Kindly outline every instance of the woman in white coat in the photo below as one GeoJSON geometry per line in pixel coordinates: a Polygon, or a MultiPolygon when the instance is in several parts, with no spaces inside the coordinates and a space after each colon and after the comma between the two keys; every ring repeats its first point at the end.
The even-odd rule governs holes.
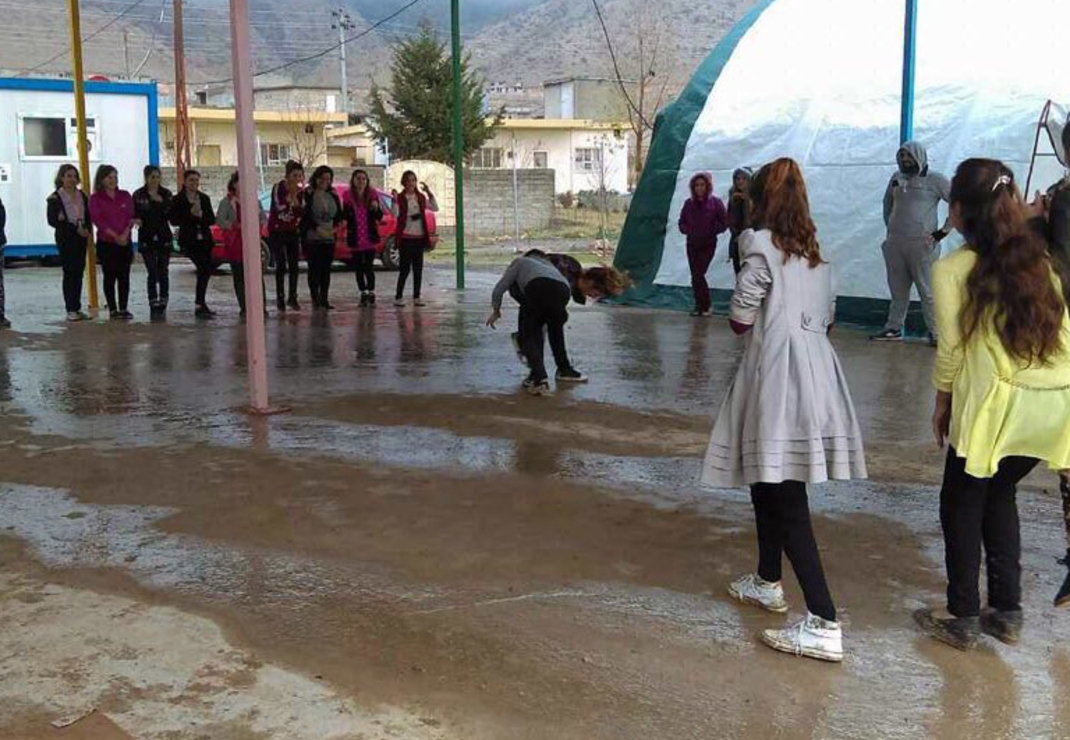
{"type": "Polygon", "coordinates": [[[704,463],[703,483],[717,487],[749,486],[756,517],[759,551],[758,570],[731,583],[729,593],[739,600],[781,614],[788,610],[781,583],[781,559],[786,554],[801,585],[809,614],[786,630],[764,630],[762,640],[777,650],[829,661],[843,660],[842,637],[812,528],[806,486],[830,479],[866,478],[862,439],[845,378],[827,335],[833,325],[835,305],[831,268],[822,258],[801,172],[794,160],[780,159],[764,167],[755,178],[752,189],[755,228],[740,235],[740,250],[743,262],[731,304],[731,324],[737,334],[747,334],[746,347],[739,370],[718,415],[704,463]]]}

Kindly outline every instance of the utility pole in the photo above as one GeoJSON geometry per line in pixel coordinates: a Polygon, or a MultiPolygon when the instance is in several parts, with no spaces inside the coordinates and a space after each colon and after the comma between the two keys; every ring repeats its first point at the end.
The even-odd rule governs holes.
{"type": "MultiPolygon", "coordinates": [[[[79,163],[83,191],[90,190],[91,176],[89,169],[89,153],[87,135],[83,56],[80,22],[80,11],[79,0],[68,0],[73,74],[73,81],[79,163]]],[[[97,310],[99,303],[97,284],[96,260],[92,229],[88,229],[86,269],[88,281],[88,304],[91,311],[97,310]]]]}
{"type": "Polygon", "coordinates": [[[128,29],[124,28],[123,33],[123,41],[124,63],[125,75],[128,80],[131,76],[130,56],[129,49],[129,36],[128,29]]]}
{"type": "Polygon", "coordinates": [[[918,0],[906,0],[905,13],[903,65],[901,104],[900,143],[905,143],[913,138],[914,122],[916,45],[918,0]]]}
{"type": "Polygon", "coordinates": [[[456,288],[462,291],[465,287],[465,248],[463,178],[464,174],[464,134],[463,130],[462,91],[463,86],[461,57],[462,51],[460,29],[460,0],[451,0],[452,70],[453,83],[452,110],[453,154],[455,189],[456,255],[456,288]]]}
{"type": "Polygon", "coordinates": [[[183,189],[185,170],[191,166],[191,149],[189,131],[189,122],[184,53],[183,12],[182,0],[173,0],[174,57],[175,69],[175,95],[176,117],[175,160],[177,178],[177,192],[183,189]]]}
{"type": "Polygon", "coordinates": [[[339,54],[342,112],[346,114],[348,126],[349,103],[347,72],[346,40],[347,32],[355,28],[352,18],[344,8],[332,11],[333,21],[332,28],[339,30],[339,54]]]}

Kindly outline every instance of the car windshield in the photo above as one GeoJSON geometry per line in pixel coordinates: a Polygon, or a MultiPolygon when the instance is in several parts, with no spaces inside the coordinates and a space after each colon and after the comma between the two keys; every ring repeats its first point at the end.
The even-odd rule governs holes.
{"type": "Polygon", "coordinates": [[[394,200],[391,195],[381,192],[379,193],[381,202],[384,208],[388,209],[392,209],[394,200]]]}

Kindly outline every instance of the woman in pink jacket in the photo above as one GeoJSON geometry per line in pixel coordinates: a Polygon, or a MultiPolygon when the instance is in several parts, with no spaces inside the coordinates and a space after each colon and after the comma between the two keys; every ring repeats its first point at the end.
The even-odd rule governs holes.
{"type": "Polygon", "coordinates": [[[111,319],[131,320],[134,316],[127,310],[130,285],[130,272],[133,259],[132,231],[139,223],[135,218],[134,202],[130,193],[118,188],[118,175],[115,167],[106,164],[99,167],[94,178],[94,187],[89,203],[91,219],[96,229],[96,246],[98,260],[101,264],[104,276],[104,291],[111,319]],[[116,299],[116,284],[118,284],[118,303],[116,299]]]}

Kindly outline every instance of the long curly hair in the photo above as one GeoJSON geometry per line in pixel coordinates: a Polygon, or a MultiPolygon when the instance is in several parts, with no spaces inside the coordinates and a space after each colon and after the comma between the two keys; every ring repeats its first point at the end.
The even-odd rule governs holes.
{"type": "Polygon", "coordinates": [[[791,158],[781,158],[764,166],[754,177],[751,184],[751,196],[754,206],[752,221],[755,228],[763,228],[771,231],[773,244],[784,253],[784,262],[794,257],[807,260],[811,269],[823,262],[816,234],[816,227],[811,217],[806,187],[799,165],[791,158]]]}
{"type": "Polygon", "coordinates": [[[960,163],[952,182],[950,202],[957,215],[960,230],[978,258],[966,281],[966,300],[959,317],[962,336],[966,342],[991,321],[1003,346],[1012,357],[1027,363],[1046,363],[1063,349],[1062,326],[1067,304],[1052,279],[1053,265],[1045,241],[1029,227],[1026,209],[1015,184],[1013,172],[999,160],[975,158],[960,163]]]}

